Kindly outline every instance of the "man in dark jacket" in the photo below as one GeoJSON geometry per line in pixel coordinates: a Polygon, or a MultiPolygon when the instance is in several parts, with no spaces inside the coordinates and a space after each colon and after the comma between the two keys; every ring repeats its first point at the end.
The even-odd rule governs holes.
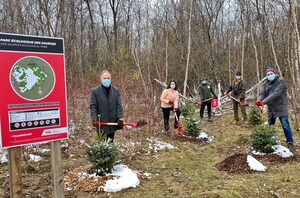
{"type": "Polygon", "coordinates": [[[101,84],[92,90],[90,101],[90,110],[92,122],[93,126],[97,128],[97,133],[100,134],[100,133],[105,134],[107,138],[114,140],[114,135],[117,129],[123,129],[123,115],[121,99],[119,89],[111,85],[111,74],[105,69],[101,74],[101,84]],[[117,126],[101,126],[100,128],[99,122],[99,118],[101,122],[119,123],[117,126]]]}
{"type": "Polygon", "coordinates": [[[211,116],[212,112],[211,103],[213,97],[217,97],[214,91],[209,82],[206,81],[208,80],[203,80],[199,88],[199,95],[201,100],[200,117],[202,120],[203,118],[203,117],[205,106],[207,106],[208,117],[208,121],[211,122],[212,122],[211,116]]]}
{"type": "Polygon", "coordinates": [[[232,83],[228,90],[223,94],[227,95],[225,94],[231,94],[232,97],[238,100],[239,101],[232,99],[234,115],[235,122],[236,124],[239,122],[238,107],[239,105],[241,110],[243,119],[245,121],[247,120],[247,116],[245,107],[240,105],[238,101],[242,102],[243,103],[245,99],[245,94],[246,90],[245,86],[241,77],[241,72],[237,71],[236,74],[235,78],[232,83]]]}
{"type": "Polygon", "coordinates": [[[294,142],[293,140],[292,131],[290,127],[288,116],[288,105],[287,90],[284,79],[278,76],[276,73],[275,69],[271,67],[269,67],[266,71],[267,81],[263,84],[263,89],[256,103],[255,102],[256,106],[262,106],[267,103],[268,109],[268,124],[270,125],[274,125],[277,117],[278,117],[281,123],[282,128],[283,128],[286,140],[288,146],[292,151],[294,142]]]}

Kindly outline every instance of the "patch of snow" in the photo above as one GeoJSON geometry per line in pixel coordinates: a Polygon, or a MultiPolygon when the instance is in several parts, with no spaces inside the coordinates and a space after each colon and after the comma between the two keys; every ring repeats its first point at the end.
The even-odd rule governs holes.
{"type": "Polygon", "coordinates": [[[31,161],[37,162],[42,160],[42,157],[36,155],[30,154],[29,153],[29,157],[31,161]]]}
{"type": "Polygon", "coordinates": [[[276,145],[274,146],[273,147],[274,151],[275,149],[274,154],[275,154],[279,155],[284,158],[290,157],[293,156],[293,153],[287,148],[281,145],[276,145]]]}
{"type": "Polygon", "coordinates": [[[267,169],[267,167],[265,166],[260,162],[250,155],[247,155],[247,162],[250,168],[251,169],[257,171],[266,171],[267,169]]]}
{"type": "Polygon", "coordinates": [[[151,139],[147,138],[147,142],[148,141],[150,142],[149,147],[150,150],[154,150],[155,152],[165,149],[172,149],[176,148],[172,145],[168,143],[155,139],[151,139]]]}
{"type": "Polygon", "coordinates": [[[0,162],[1,164],[4,163],[8,162],[7,155],[7,151],[2,150],[2,153],[0,148],[0,162]]]}
{"type": "Polygon", "coordinates": [[[117,192],[130,187],[135,188],[140,184],[140,182],[138,178],[136,173],[135,173],[125,165],[119,164],[121,165],[118,165],[114,166],[112,173],[107,175],[112,175],[119,176],[119,178],[115,179],[108,180],[104,186],[103,187],[105,192],[117,192]]]}
{"type": "Polygon", "coordinates": [[[210,136],[205,132],[202,131],[202,133],[201,131],[197,138],[198,139],[206,139],[209,141],[207,142],[212,142],[214,138],[214,136],[210,136]]]}
{"type": "Polygon", "coordinates": [[[148,173],[146,172],[142,174],[144,175],[144,176],[148,178],[151,178],[151,173],[148,173]]]}

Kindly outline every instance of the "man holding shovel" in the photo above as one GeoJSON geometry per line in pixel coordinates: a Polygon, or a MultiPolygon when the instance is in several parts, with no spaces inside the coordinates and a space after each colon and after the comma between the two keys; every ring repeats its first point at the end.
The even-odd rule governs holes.
{"type": "Polygon", "coordinates": [[[278,76],[274,68],[270,67],[266,69],[267,81],[264,83],[262,92],[261,93],[255,104],[257,106],[262,108],[265,103],[268,107],[268,125],[274,125],[277,117],[279,118],[282,127],[285,135],[286,141],[290,150],[293,150],[293,146],[294,142],[288,116],[288,105],[287,90],[284,79],[278,76]]]}
{"type": "Polygon", "coordinates": [[[233,105],[234,116],[235,124],[238,124],[239,122],[238,107],[240,106],[241,111],[244,122],[246,122],[247,118],[246,110],[244,105],[239,105],[242,104],[243,104],[245,99],[245,94],[246,90],[245,86],[241,77],[241,72],[237,71],[236,74],[235,78],[232,82],[230,87],[229,88],[224,94],[226,95],[231,94],[232,101],[233,105]]]}
{"type": "Polygon", "coordinates": [[[104,134],[108,138],[114,140],[114,135],[117,130],[123,128],[123,113],[120,93],[118,88],[111,85],[111,74],[107,70],[103,70],[101,74],[101,84],[92,90],[90,101],[90,112],[93,126],[96,127],[98,134],[104,134]],[[100,122],[108,122],[117,123],[117,126],[101,126],[101,132],[100,129],[100,122]]]}
{"type": "Polygon", "coordinates": [[[207,106],[208,117],[208,121],[211,122],[212,122],[211,116],[212,114],[212,109],[211,104],[213,97],[217,98],[217,97],[210,83],[206,80],[202,80],[201,84],[199,88],[199,94],[201,102],[200,101],[201,106],[200,111],[200,118],[203,119],[203,117],[205,106],[207,106]]]}

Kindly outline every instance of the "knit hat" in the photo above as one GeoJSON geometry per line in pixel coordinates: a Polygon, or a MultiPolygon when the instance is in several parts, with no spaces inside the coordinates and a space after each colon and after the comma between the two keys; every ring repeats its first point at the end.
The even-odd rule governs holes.
{"type": "Polygon", "coordinates": [[[236,76],[241,76],[241,72],[239,71],[237,71],[236,74],[236,76]]]}
{"type": "Polygon", "coordinates": [[[265,72],[265,73],[270,72],[276,73],[275,69],[272,67],[268,67],[265,72]]]}

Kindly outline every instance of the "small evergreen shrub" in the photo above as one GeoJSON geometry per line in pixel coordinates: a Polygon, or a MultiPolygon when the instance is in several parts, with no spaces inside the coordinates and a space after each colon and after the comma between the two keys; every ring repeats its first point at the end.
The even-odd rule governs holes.
{"type": "Polygon", "coordinates": [[[113,168],[113,167],[117,162],[118,151],[116,146],[110,139],[106,140],[104,136],[98,135],[97,139],[91,144],[87,150],[87,153],[88,159],[92,164],[93,165],[91,171],[95,173],[96,173],[96,175],[102,176],[106,174],[107,173],[111,173],[113,168]]]}
{"type": "Polygon", "coordinates": [[[250,137],[250,139],[253,149],[256,151],[264,153],[270,153],[274,152],[274,149],[272,147],[278,144],[278,138],[276,129],[274,126],[266,125],[264,126],[257,126],[254,130],[250,137]]]}
{"type": "Polygon", "coordinates": [[[187,133],[191,136],[196,137],[198,136],[201,130],[201,122],[199,118],[200,117],[198,117],[194,115],[187,115],[189,116],[185,117],[185,124],[187,133]]]}
{"type": "Polygon", "coordinates": [[[181,108],[181,114],[183,117],[187,117],[187,116],[195,113],[195,105],[191,102],[187,102],[186,105],[181,108]]]}
{"type": "Polygon", "coordinates": [[[249,123],[252,125],[256,125],[254,126],[262,124],[262,118],[261,114],[257,108],[252,108],[249,114],[249,123]]]}
{"type": "Polygon", "coordinates": [[[201,130],[201,122],[199,117],[196,112],[196,108],[194,103],[188,102],[181,110],[182,114],[184,117],[184,129],[190,136],[197,137],[199,134],[201,130]]]}

